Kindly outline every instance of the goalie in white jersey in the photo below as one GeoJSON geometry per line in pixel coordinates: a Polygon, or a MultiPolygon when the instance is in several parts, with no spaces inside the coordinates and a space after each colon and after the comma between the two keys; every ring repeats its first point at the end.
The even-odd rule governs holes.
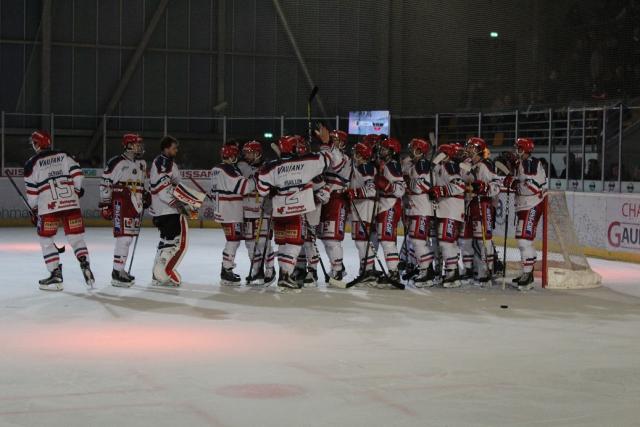
{"type": "Polygon", "coordinates": [[[543,213],[547,186],[547,179],[545,171],[540,161],[532,155],[534,148],[534,141],[529,138],[519,138],[516,142],[515,151],[517,158],[513,175],[508,175],[503,182],[504,187],[516,193],[515,204],[517,219],[516,237],[521,254],[522,268],[522,275],[512,281],[521,290],[527,290],[532,289],[534,280],[533,273],[537,255],[533,242],[535,238],[540,218],[543,213]]]}
{"type": "Polygon", "coordinates": [[[62,291],[63,287],[62,264],[60,264],[59,253],[53,239],[59,227],[63,225],[65,233],[78,261],[87,285],[93,287],[94,277],[89,266],[89,254],[84,238],[84,227],[79,198],[85,193],[82,187],[83,173],[76,161],[64,152],[51,149],[51,138],[45,131],[34,131],[29,139],[36,154],[27,161],[24,167],[24,181],[26,186],[27,200],[32,212],[32,217],[36,225],[45,263],[50,274],[48,278],[39,281],[39,287],[43,290],[62,291]]]}
{"type": "Polygon", "coordinates": [[[221,150],[222,163],[215,166],[211,171],[211,185],[210,194],[214,207],[214,220],[222,225],[226,241],[222,256],[221,285],[238,286],[241,282],[240,276],[234,273],[236,252],[243,238],[244,202],[244,197],[252,192],[255,187],[254,180],[244,177],[237,165],[239,153],[238,145],[233,144],[224,144],[221,150]]]}
{"type": "Polygon", "coordinates": [[[113,235],[116,241],[113,255],[112,285],[118,287],[131,287],[136,279],[125,270],[126,261],[129,253],[129,249],[134,237],[140,233],[143,210],[149,208],[151,201],[151,196],[145,189],[145,182],[147,174],[146,164],[142,157],[144,153],[143,140],[139,135],[131,133],[123,135],[122,144],[124,149],[123,153],[109,160],[103,173],[100,185],[100,198],[99,207],[103,218],[112,222],[113,230],[113,235]]]}
{"type": "Polygon", "coordinates": [[[153,267],[153,285],[179,286],[182,278],[176,270],[182,259],[188,246],[188,224],[187,219],[197,217],[197,213],[206,195],[182,185],[179,169],[174,160],[178,152],[178,141],[170,136],[165,136],[160,142],[161,154],[153,160],[150,173],[150,187],[152,202],[150,212],[153,216],[153,223],[158,229],[161,237],[153,267]]]}
{"type": "MultiPolygon", "coordinates": [[[[274,260],[275,256],[271,242],[272,235],[271,218],[271,199],[260,196],[253,185],[253,190],[244,196],[244,218],[243,233],[251,267],[247,281],[248,285],[260,285],[272,283],[275,278],[274,260]]],[[[264,165],[263,156],[263,149],[260,142],[254,140],[244,144],[242,148],[243,160],[239,161],[237,165],[244,177],[253,180],[260,169],[264,165]]]]}
{"type": "Polygon", "coordinates": [[[260,170],[257,183],[257,190],[262,197],[272,194],[273,212],[273,222],[275,241],[278,245],[278,261],[280,272],[277,286],[282,290],[299,289],[298,285],[291,277],[300,250],[305,241],[307,225],[304,216],[316,209],[312,182],[313,178],[323,173],[329,164],[327,158],[321,154],[311,153],[301,156],[296,155],[296,147],[302,142],[302,136],[282,136],[277,143],[282,158],[270,163],[260,170]]]}

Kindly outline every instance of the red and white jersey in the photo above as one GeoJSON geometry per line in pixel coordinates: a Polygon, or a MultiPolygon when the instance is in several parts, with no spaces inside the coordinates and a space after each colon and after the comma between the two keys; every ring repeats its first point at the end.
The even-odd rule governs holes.
{"type": "Polygon", "coordinates": [[[434,181],[433,185],[446,187],[449,195],[438,200],[436,214],[437,218],[446,218],[458,221],[464,221],[464,215],[465,205],[464,200],[465,184],[460,175],[460,167],[458,163],[451,161],[445,161],[434,167],[434,181]]]}
{"type": "Polygon", "coordinates": [[[431,165],[428,159],[422,158],[409,166],[407,172],[409,179],[409,186],[407,190],[408,206],[407,216],[433,216],[433,205],[429,198],[428,193],[431,188],[431,165]]]}
{"type": "Polygon", "coordinates": [[[356,191],[352,202],[354,207],[351,211],[351,221],[358,221],[369,222],[372,217],[376,192],[374,180],[376,172],[374,163],[365,163],[357,166],[354,164],[352,178],[348,187],[356,191]]]}
{"type": "Polygon", "coordinates": [[[547,179],[545,171],[542,165],[537,158],[530,157],[528,159],[520,161],[517,168],[515,179],[518,183],[516,188],[515,207],[516,211],[528,210],[539,204],[543,200],[547,190],[547,179]]]}
{"type": "Polygon", "coordinates": [[[392,189],[388,192],[380,191],[380,194],[378,206],[378,212],[386,211],[393,208],[397,200],[398,199],[402,198],[406,190],[406,184],[403,177],[401,167],[399,162],[393,159],[388,161],[381,161],[379,166],[378,173],[385,177],[392,185],[392,189]]]}
{"type": "Polygon", "coordinates": [[[180,212],[172,205],[174,202],[173,189],[181,180],[180,173],[178,167],[172,159],[161,154],[155,158],[152,164],[150,174],[150,190],[152,198],[152,203],[150,211],[153,216],[176,214],[180,212]]]}
{"type": "Polygon", "coordinates": [[[29,206],[33,209],[38,209],[38,214],[41,215],[80,208],[78,193],[81,189],[84,176],[79,164],[70,156],[64,152],[55,150],[42,150],[30,158],[24,166],[24,178],[29,206]]]}
{"type": "Polygon", "coordinates": [[[265,196],[273,189],[276,193],[272,200],[274,217],[284,217],[307,213],[315,210],[315,206],[312,179],[317,176],[323,174],[329,164],[329,159],[325,155],[318,153],[310,153],[302,156],[293,156],[285,155],[280,159],[270,163],[260,170],[257,185],[257,189],[260,195],[265,196]]]}
{"type": "Polygon", "coordinates": [[[138,213],[142,211],[142,201],[146,176],[146,163],[142,159],[131,160],[126,155],[122,154],[112,158],[107,162],[107,166],[104,170],[99,188],[100,194],[100,203],[105,204],[111,204],[113,191],[114,188],[124,188],[128,189],[131,196],[131,203],[138,213]]]}
{"type": "Polygon", "coordinates": [[[330,187],[326,182],[322,174],[312,179],[312,187],[314,195],[315,206],[315,210],[311,211],[306,214],[307,221],[311,226],[315,226],[319,224],[321,215],[322,206],[328,202],[331,194],[330,187]]]}
{"type": "Polygon", "coordinates": [[[348,186],[349,180],[351,173],[351,160],[348,155],[337,148],[324,145],[321,148],[321,153],[329,156],[329,166],[325,173],[325,180],[331,192],[343,192],[348,186]]]}
{"type": "MultiPolygon", "coordinates": [[[[250,183],[252,191],[244,196],[244,218],[259,218],[261,214],[260,209],[264,208],[263,217],[268,218],[271,216],[271,201],[267,199],[266,203],[264,203],[265,198],[259,195],[255,187],[255,183],[250,183]]],[[[262,163],[255,165],[251,165],[245,161],[240,161],[236,164],[244,177],[253,180],[257,172],[263,165],[262,163]]]]}
{"type": "Polygon", "coordinates": [[[214,220],[220,223],[228,223],[243,222],[244,216],[244,199],[246,195],[254,191],[255,185],[252,179],[244,177],[240,169],[235,165],[222,163],[212,168],[211,173],[211,182],[210,195],[212,199],[214,207],[214,220]]]}
{"type": "Polygon", "coordinates": [[[493,198],[499,194],[501,189],[501,180],[495,172],[495,168],[492,161],[488,159],[485,159],[472,165],[470,170],[466,175],[465,181],[470,184],[476,181],[484,182],[488,188],[487,192],[484,196],[489,198],[493,198]]]}

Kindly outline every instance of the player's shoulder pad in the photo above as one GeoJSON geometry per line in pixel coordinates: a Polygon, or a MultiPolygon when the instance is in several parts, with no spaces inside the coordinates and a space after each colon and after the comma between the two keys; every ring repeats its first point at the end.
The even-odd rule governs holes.
{"type": "Polygon", "coordinates": [[[266,161],[259,169],[259,174],[264,174],[268,173],[274,169],[280,162],[280,160],[278,159],[271,159],[273,160],[266,161]]]}
{"type": "Polygon", "coordinates": [[[483,159],[482,162],[488,169],[490,172],[495,173],[495,165],[493,161],[491,159],[487,158],[488,159],[483,159]]]}
{"type": "Polygon", "coordinates": [[[35,154],[31,157],[25,162],[23,174],[26,177],[30,176],[37,161],[41,159],[49,156],[58,154],[62,153],[66,154],[65,152],[58,150],[44,150],[35,154]]]}
{"type": "Polygon", "coordinates": [[[395,160],[389,160],[391,161],[385,163],[385,165],[388,169],[391,174],[396,177],[402,177],[402,171],[400,163],[398,161],[394,159],[395,160]]]}
{"type": "Polygon", "coordinates": [[[375,166],[372,162],[369,162],[358,165],[357,168],[362,175],[365,176],[374,176],[375,174],[375,166]]]}
{"type": "Polygon", "coordinates": [[[429,173],[431,169],[431,165],[429,161],[425,158],[421,158],[415,165],[416,172],[419,174],[427,174],[429,173]]]}
{"type": "Polygon", "coordinates": [[[453,161],[449,161],[443,164],[443,165],[448,174],[453,175],[459,174],[460,172],[460,167],[458,163],[453,161]]]}
{"type": "Polygon", "coordinates": [[[236,177],[241,175],[241,173],[237,166],[225,163],[221,163],[216,167],[220,169],[228,175],[232,177],[236,177]]]}
{"type": "Polygon", "coordinates": [[[153,164],[156,169],[157,173],[171,173],[174,163],[173,161],[174,160],[162,155],[158,155],[154,160],[153,164]]]}
{"type": "Polygon", "coordinates": [[[538,158],[531,157],[527,159],[522,161],[522,163],[523,169],[525,174],[530,175],[536,175],[538,171],[538,169],[540,162],[538,158]]]}
{"type": "Polygon", "coordinates": [[[122,155],[117,155],[108,160],[106,167],[106,172],[112,172],[119,163],[125,159],[122,155]]]}

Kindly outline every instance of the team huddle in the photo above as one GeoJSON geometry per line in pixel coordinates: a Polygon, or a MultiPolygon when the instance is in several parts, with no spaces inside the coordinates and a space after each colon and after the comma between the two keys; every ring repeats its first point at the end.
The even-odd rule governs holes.
{"type": "MultiPolygon", "coordinates": [[[[521,256],[522,272],[512,283],[520,290],[532,289],[536,250],[533,244],[547,188],[546,171],[533,155],[534,143],[530,138],[518,138],[513,150],[492,161],[484,139],[472,136],[465,144],[441,144],[436,148],[428,139],[414,138],[408,143],[408,156],[400,158],[402,147],[398,138],[368,134],[347,151],[348,133],[319,126],[315,135],[321,146],[314,153],[310,139],[295,135],[282,137],[272,147],[278,158],[266,162],[261,142],[225,143],[221,149],[221,163],[212,169],[209,188],[202,188],[196,181],[184,182],[175,161],[180,144],[169,135],[160,140],[160,152],[147,171],[142,138],[136,134],[123,135],[123,153],[109,160],[101,178],[99,207],[102,217],[112,222],[115,241],[111,285],[130,288],[136,280],[125,267],[141,227],[143,214],[148,211],[161,235],[152,270],[154,286],[181,286],[181,277],[177,269],[188,247],[188,219],[196,219],[206,197],[213,203],[214,220],[223,226],[226,243],[222,254],[221,285],[238,286],[244,282],[234,271],[237,252],[244,239],[250,265],[246,286],[267,286],[276,281],[279,292],[299,292],[302,287],[317,286],[319,266],[328,285],[339,288],[362,286],[403,288],[410,283],[419,288],[437,285],[452,289],[467,283],[485,287],[506,268],[499,259],[492,240],[498,194],[514,195],[517,218],[516,237],[521,256]],[[347,222],[360,259],[359,271],[348,272],[352,280],[346,281],[347,273],[343,260],[343,244],[347,222]],[[320,240],[330,263],[325,266],[319,253],[320,240]],[[406,235],[399,246],[397,232],[401,222],[406,235]]],[[[30,138],[36,154],[26,163],[24,173],[27,198],[50,276],[40,281],[40,290],[63,290],[62,267],[53,237],[62,224],[89,287],[95,280],[90,268],[79,199],[83,194],[83,175],[78,163],[65,153],[51,149],[51,138],[43,131],[35,131],[30,138]]]]}

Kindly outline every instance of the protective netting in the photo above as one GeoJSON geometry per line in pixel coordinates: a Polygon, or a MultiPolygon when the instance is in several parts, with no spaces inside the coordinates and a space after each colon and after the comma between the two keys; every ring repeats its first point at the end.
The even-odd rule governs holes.
{"type": "MultiPolygon", "coordinates": [[[[597,287],[601,282],[601,277],[592,270],[579,242],[568,207],[565,193],[550,191],[547,195],[547,205],[546,212],[539,222],[534,244],[537,250],[537,260],[534,271],[546,287],[560,289],[575,289],[597,287]],[[546,246],[545,243],[545,222],[546,224],[546,246]]],[[[505,261],[507,282],[520,275],[522,270],[521,265],[520,252],[517,246],[517,241],[513,238],[517,224],[514,207],[514,194],[501,193],[498,199],[496,218],[496,228],[494,232],[494,242],[497,246],[500,261],[505,261]],[[506,251],[504,247],[505,227],[508,215],[508,233],[506,251]]]]}

